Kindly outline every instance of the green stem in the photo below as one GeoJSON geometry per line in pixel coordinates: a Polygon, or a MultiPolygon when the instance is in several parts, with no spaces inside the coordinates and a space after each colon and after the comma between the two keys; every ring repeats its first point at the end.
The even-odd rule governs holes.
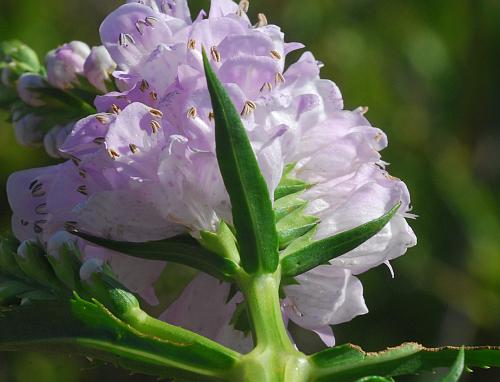
{"type": "Polygon", "coordinates": [[[144,333],[161,341],[164,341],[166,345],[164,349],[168,354],[168,344],[174,345],[173,351],[170,353],[172,365],[179,368],[208,377],[225,379],[236,365],[241,356],[240,354],[217,343],[207,338],[185,329],[161,321],[150,316],[139,308],[136,308],[129,311],[120,318],[140,333],[144,333]]]}
{"type": "Polygon", "coordinates": [[[208,351],[208,349],[219,354],[228,360],[236,361],[240,356],[240,354],[222,345],[203,336],[177,326],[169,324],[165,322],[152,317],[139,308],[134,310],[129,314],[124,315],[123,320],[140,332],[156,337],[161,340],[171,341],[179,343],[186,343],[191,345],[196,344],[208,351]]]}
{"type": "Polygon", "coordinates": [[[240,278],[240,287],[244,293],[248,311],[251,321],[254,342],[257,347],[272,347],[277,349],[286,350],[294,349],[285,327],[280,306],[278,290],[279,290],[279,275],[275,274],[265,274],[261,275],[247,275],[242,281],[240,278]]]}
{"type": "Polygon", "coordinates": [[[299,382],[306,381],[309,374],[309,362],[306,356],[297,350],[288,335],[282,316],[279,298],[279,290],[280,276],[279,271],[271,274],[242,275],[239,279],[239,285],[244,295],[251,323],[253,339],[256,345],[254,350],[242,358],[235,379],[239,381],[285,382],[299,382]]]}

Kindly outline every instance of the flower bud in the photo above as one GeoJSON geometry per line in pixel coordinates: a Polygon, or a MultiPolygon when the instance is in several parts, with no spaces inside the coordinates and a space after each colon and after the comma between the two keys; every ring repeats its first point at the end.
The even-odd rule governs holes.
{"type": "Polygon", "coordinates": [[[36,241],[31,240],[27,240],[22,242],[17,251],[15,259],[19,267],[29,279],[33,280],[42,285],[54,289],[58,288],[57,281],[51,268],[48,263],[43,250],[36,241]]]}
{"type": "Polygon", "coordinates": [[[114,314],[119,318],[125,315],[132,314],[140,308],[139,302],[136,297],[122,286],[112,273],[109,267],[100,259],[94,258],[86,261],[82,266],[80,270],[80,274],[81,284],[85,291],[104,305],[114,314]]]}
{"type": "Polygon", "coordinates": [[[35,73],[40,71],[40,63],[36,54],[33,50],[26,45],[18,41],[14,40],[0,43],[0,65],[4,64],[1,74],[1,79],[3,84],[8,87],[15,87],[15,83],[22,74],[26,72],[33,72],[35,73]]]}
{"type": "Polygon", "coordinates": [[[53,270],[61,282],[71,290],[76,290],[77,284],[79,280],[79,272],[81,265],[80,256],[80,252],[78,247],[77,240],[74,236],[65,231],[60,231],[51,237],[47,244],[47,258],[52,267],[53,270]]]}
{"type": "Polygon", "coordinates": [[[43,106],[46,104],[41,98],[40,93],[35,89],[42,88],[46,88],[47,84],[44,78],[38,74],[32,73],[24,73],[19,79],[17,85],[17,89],[19,97],[27,104],[31,106],[38,107],[43,106]]]}
{"type": "Polygon", "coordinates": [[[13,120],[15,132],[15,137],[17,141],[20,145],[27,146],[35,146],[40,145],[43,141],[44,135],[44,131],[43,127],[44,119],[40,116],[31,113],[23,115],[20,111],[14,111],[13,116],[13,120]]]}
{"type": "Polygon", "coordinates": [[[65,44],[58,48],[49,52],[46,56],[45,60],[48,82],[54,87],[62,89],[67,89],[73,87],[73,84],[78,83],[77,75],[83,73],[84,62],[90,53],[90,49],[87,44],[79,41],[72,41],[72,42],[65,44]]]}
{"type": "Polygon", "coordinates": [[[106,82],[110,81],[110,76],[116,68],[116,64],[111,57],[107,50],[104,46],[98,46],[92,48],[90,55],[87,58],[84,64],[84,73],[89,82],[95,87],[103,92],[108,92],[106,82]]]}
{"type": "Polygon", "coordinates": [[[17,250],[19,244],[17,240],[11,236],[6,237],[2,237],[0,240],[0,272],[6,274],[19,278],[23,278],[24,275],[17,264],[15,257],[17,250]]]}
{"type": "Polygon", "coordinates": [[[72,122],[68,124],[63,126],[56,126],[49,130],[45,136],[43,140],[44,148],[48,155],[54,158],[60,158],[64,156],[59,149],[65,141],[68,136],[73,129],[74,123],[72,122]]]}

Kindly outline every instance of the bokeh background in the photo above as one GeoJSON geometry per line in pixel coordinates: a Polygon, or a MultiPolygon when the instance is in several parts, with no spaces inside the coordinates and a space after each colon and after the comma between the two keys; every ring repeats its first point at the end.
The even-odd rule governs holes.
{"type": "MultiPolygon", "coordinates": [[[[391,146],[382,153],[392,174],[405,180],[412,194],[414,211],[420,217],[412,224],[420,243],[405,256],[393,262],[396,278],[391,280],[388,269],[381,267],[361,276],[370,313],[335,328],[338,343],[353,342],[368,350],[377,350],[411,340],[430,346],[449,344],[500,344],[500,116],[500,1],[496,0],[251,0],[250,16],[255,20],[257,12],[264,12],[270,22],[282,26],[288,41],[301,41],[324,63],[323,76],[334,80],[342,89],[347,107],[369,106],[368,119],[388,134],[391,146]]],[[[30,45],[42,56],[57,45],[75,39],[98,45],[98,26],[107,13],[120,4],[120,0],[0,0],[0,40],[18,38],[30,45]]],[[[154,381],[154,378],[132,375],[108,365],[90,362],[84,358],[62,355],[0,353],[0,382],[83,382],[100,380],[119,381],[154,381]]],[[[11,126],[5,122],[7,115],[0,115],[0,230],[9,228],[10,212],[5,193],[6,178],[14,171],[51,163],[40,150],[21,148],[15,143],[11,126]]],[[[464,381],[500,381],[500,372],[492,370],[478,370],[466,377],[464,381]]],[[[320,345],[314,337],[303,336],[301,341],[308,351],[320,345]]],[[[202,7],[208,10],[209,0],[191,0],[193,15],[202,7]]],[[[399,379],[403,381],[433,381],[437,376],[425,374],[420,376],[399,379]]]]}

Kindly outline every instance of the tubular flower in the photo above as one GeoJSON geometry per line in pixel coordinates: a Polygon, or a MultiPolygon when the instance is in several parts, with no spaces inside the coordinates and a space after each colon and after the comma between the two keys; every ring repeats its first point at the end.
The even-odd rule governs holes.
{"type": "MultiPolygon", "coordinates": [[[[215,156],[214,120],[202,62],[202,46],[209,53],[212,66],[238,108],[269,190],[276,203],[280,196],[275,192],[285,175],[300,180],[304,187],[298,195],[305,207],[301,212],[318,220],[310,234],[319,239],[353,228],[382,215],[400,201],[401,206],[397,214],[381,232],[356,249],[296,278],[298,283],[284,286],[283,313],[285,318],[318,333],[327,344],[334,343],[330,325],[344,322],[367,312],[361,283],[356,275],[398,257],[417,241],[405,219],[411,216],[409,194],[404,182],[387,174],[379,152],[388,145],[386,135],[366,121],[363,108],[345,111],[340,91],[333,82],[320,78],[321,65],[308,51],[285,70],[286,54],[303,46],[297,43],[286,43],[278,26],[268,24],[263,17],[253,26],[246,14],[246,1],[239,5],[230,0],[213,0],[208,16],[202,11],[192,22],[185,0],[158,1],[132,1],[120,7],[105,19],[100,29],[102,42],[117,66],[114,76],[120,80],[122,90],[97,97],[95,103],[99,113],[78,122],[60,150],[72,160],[54,167],[30,170],[15,174],[9,179],[9,199],[14,212],[13,225],[16,235],[22,240],[36,236],[45,242],[66,224],[78,227],[93,234],[117,240],[140,241],[158,240],[186,232],[199,240],[201,230],[215,231],[222,220],[231,224],[231,207],[215,156]]],[[[230,293],[228,285],[204,276],[198,278],[161,317],[227,342],[235,334],[229,326],[235,303],[232,299],[221,319],[196,321],[200,314],[186,315],[177,312],[193,312],[215,298],[223,306],[230,293]]],[[[125,285],[127,277],[134,276],[135,290],[151,292],[151,286],[158,274],[133,272],[137,260],[132,264],[123,256],[83,244],[86,257],[112,258],[111,264],[125,285]]]]}

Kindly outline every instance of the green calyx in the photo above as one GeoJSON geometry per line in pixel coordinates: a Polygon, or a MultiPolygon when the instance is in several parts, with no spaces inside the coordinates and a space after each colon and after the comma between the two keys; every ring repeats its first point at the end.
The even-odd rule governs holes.
{"type": "Polygon", "coordinates": [[[44,251],[38,243],[33,241],[29,240],[22,242],[17,251],[15,259],[19,267],[28,279],[36,281],[39,284],[51,290],[55,290],[60,289],[60,285],[46,258],[44,251]]]}
{"type": "Polygon", "coordinates": [[[79,249],[74,241],[67,241],[62,243],[56,248],[47,252],[47,259],[58,279],[70,290],[76,290],[79,280],[79,272],[81,265],[81,255],[79,249]]]}
{"type": "Polygon", "coordinates": [[[134,316],[140,308],[137,298],[126,289],[116,278],[107,264],[99,264],[95,266],[91,263],[87,263],[83,266],[91,269],[85,269],[85,278],[80,281],[81,289],[83,295],[99,301],[111,311],[115,315],[120,318],[127,316],[134,316]]]}

